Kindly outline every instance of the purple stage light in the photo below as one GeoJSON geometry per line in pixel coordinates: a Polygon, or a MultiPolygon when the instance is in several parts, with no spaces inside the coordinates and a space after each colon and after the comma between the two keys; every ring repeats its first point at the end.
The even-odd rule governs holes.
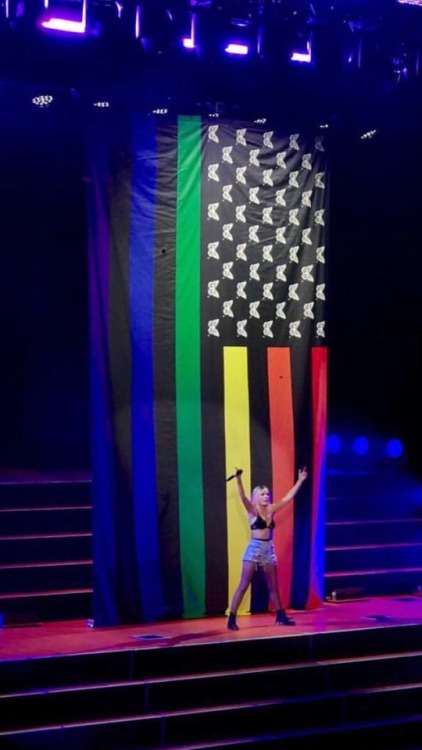
{"type": "Polygon", "coordinates": [[[225,48],[225,52],[228,54],[237,55],[242,55],[244,56],[249,54],[249,48],[246,44],[234,43],[233,42],[228,44],[225,48]]]}
{"type": "Polygon", "coordinates": [[[290,58],[292,62],[296,62],[308,64],[312,63],[312,54],[311,43],[308,41],[306,45],[307,50],[305,54],[305,52],[293,51],[290,58]]]}
{"type": "Polygon", "coordinates": [[[358,455],[363,456],[367,455],[369,450],[369,439],[365,436],[358,436],[353,442],[353,448],[354,452],[358,455]]]}
{"type": "Polygon", "coordinates": [[[335,454],[340,453],[342,445],[342,443],[341,438],[337,435],[332,434],[328,436],[327,441],[327,449],[329,453],[333,453],[335,454]]]}
{"type": "Polygon", "coordinates": [[[387,442],[385,450],[388,457],[397,459],[402,457],[404,452],[403,444],[400,440],[396,438],[392,438],[387,442]]]}
{"type": "MultiPolygon", "coordinates": [[[[73,13],[71,15],[65,9],[55,8],[55,12],[60,13],[63,9],[63,15],[50,15],[42,20],[40,22],[41,27],[49,31],[54,31],[73,34],[85,34],[87,30],[87,0],[83,0],[81,7],[80,17],[76,20],[73,13]]],[[[46,6],[48,13],[48,3],[46,6]]]]}
{"type": "Polygon", "coordinates": [[[193,13],[191,17],[190,32],[190,36],[182,38],[182,44],[185,49],[196,49],[196,15],[193,13]]]}
{"type": "Polygon", "coordinates": [[[86,26],[85,22],[81,21],[73,21],[66,19],[57,17],[53,17],[45,21],[43,21],[41,25],[46,29],[57,31],[60,31],[68,33],[73,33],[84,34],[86,31],[86,26]]]}

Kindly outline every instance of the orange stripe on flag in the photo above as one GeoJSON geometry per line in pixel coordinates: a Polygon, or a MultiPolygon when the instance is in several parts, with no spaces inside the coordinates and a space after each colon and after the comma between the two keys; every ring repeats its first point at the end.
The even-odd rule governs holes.
{"type": "MultiPolygon", "coordinates": [[[[271,453],[273,484],[273,498],[275,502],[282,497],[294,483],[295,458],[294,453],[294,424],[292,394],[290,349],[280,348],[268,348],[268,379],[271,444],[271,453]]],[[[278,569],[279,588],[283,606],[288,606],[290,602],[293,560],[293,541],[294,503],[290,503],[277,514],[274,541],[279,562],[278,569]]]]}

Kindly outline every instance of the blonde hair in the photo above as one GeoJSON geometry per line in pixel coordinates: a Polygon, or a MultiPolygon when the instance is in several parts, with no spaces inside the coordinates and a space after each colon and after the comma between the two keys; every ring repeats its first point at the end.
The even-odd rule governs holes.
{"type": "Polygon", "coordinates": [[[256,502],[256,496],[259,491],[263,489],[267,489],[269,493],[270,497],[271,495],[271,493],[269,489],[266,485],[258,485],[256,486],[255,486],[252,492],[251,498],[251,502],[254,503],[256,502]]]}

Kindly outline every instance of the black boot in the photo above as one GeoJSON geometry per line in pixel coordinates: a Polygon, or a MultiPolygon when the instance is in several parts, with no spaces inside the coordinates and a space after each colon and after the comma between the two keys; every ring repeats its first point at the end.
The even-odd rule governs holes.
{"type": "Polygon", "coordinates": [[[236,614],[230,611],[227,624],[227,628],[234,631],[239,630],[239,627],[236,622],[236,614]]]}
{"type": "Polygon", "coordinates": [[[288,625],[288,626],[296,624],[294,620],[288,617],[288,616],[284,610],[277,610],[276,613],[276,617],[275,624],[278,625],[288,625]]]}

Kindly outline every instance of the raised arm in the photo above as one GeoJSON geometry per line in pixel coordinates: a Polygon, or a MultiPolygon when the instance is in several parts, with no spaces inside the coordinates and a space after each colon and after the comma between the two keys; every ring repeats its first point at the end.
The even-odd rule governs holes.
{"type": "Polygon", "coordinates": [[[254,513],[254,509],[252,503],[246,495],[244,490],[242,478],[242,473],[243,473],[241,469],[236,469],[235,475],[237,486],[238,493],[241,500],[244,506],[248,513],[254,513]]]}
{"type": "Polygon", "coordinates": [[[293,499],[303,483],[307,477],[307,470],[305,466],[304,468],[299,470],[298,475],[298,479],[291,489],[284,495],[284,497],[270,506],[271,513],[275,513],[287,504],[293,499]]]}

